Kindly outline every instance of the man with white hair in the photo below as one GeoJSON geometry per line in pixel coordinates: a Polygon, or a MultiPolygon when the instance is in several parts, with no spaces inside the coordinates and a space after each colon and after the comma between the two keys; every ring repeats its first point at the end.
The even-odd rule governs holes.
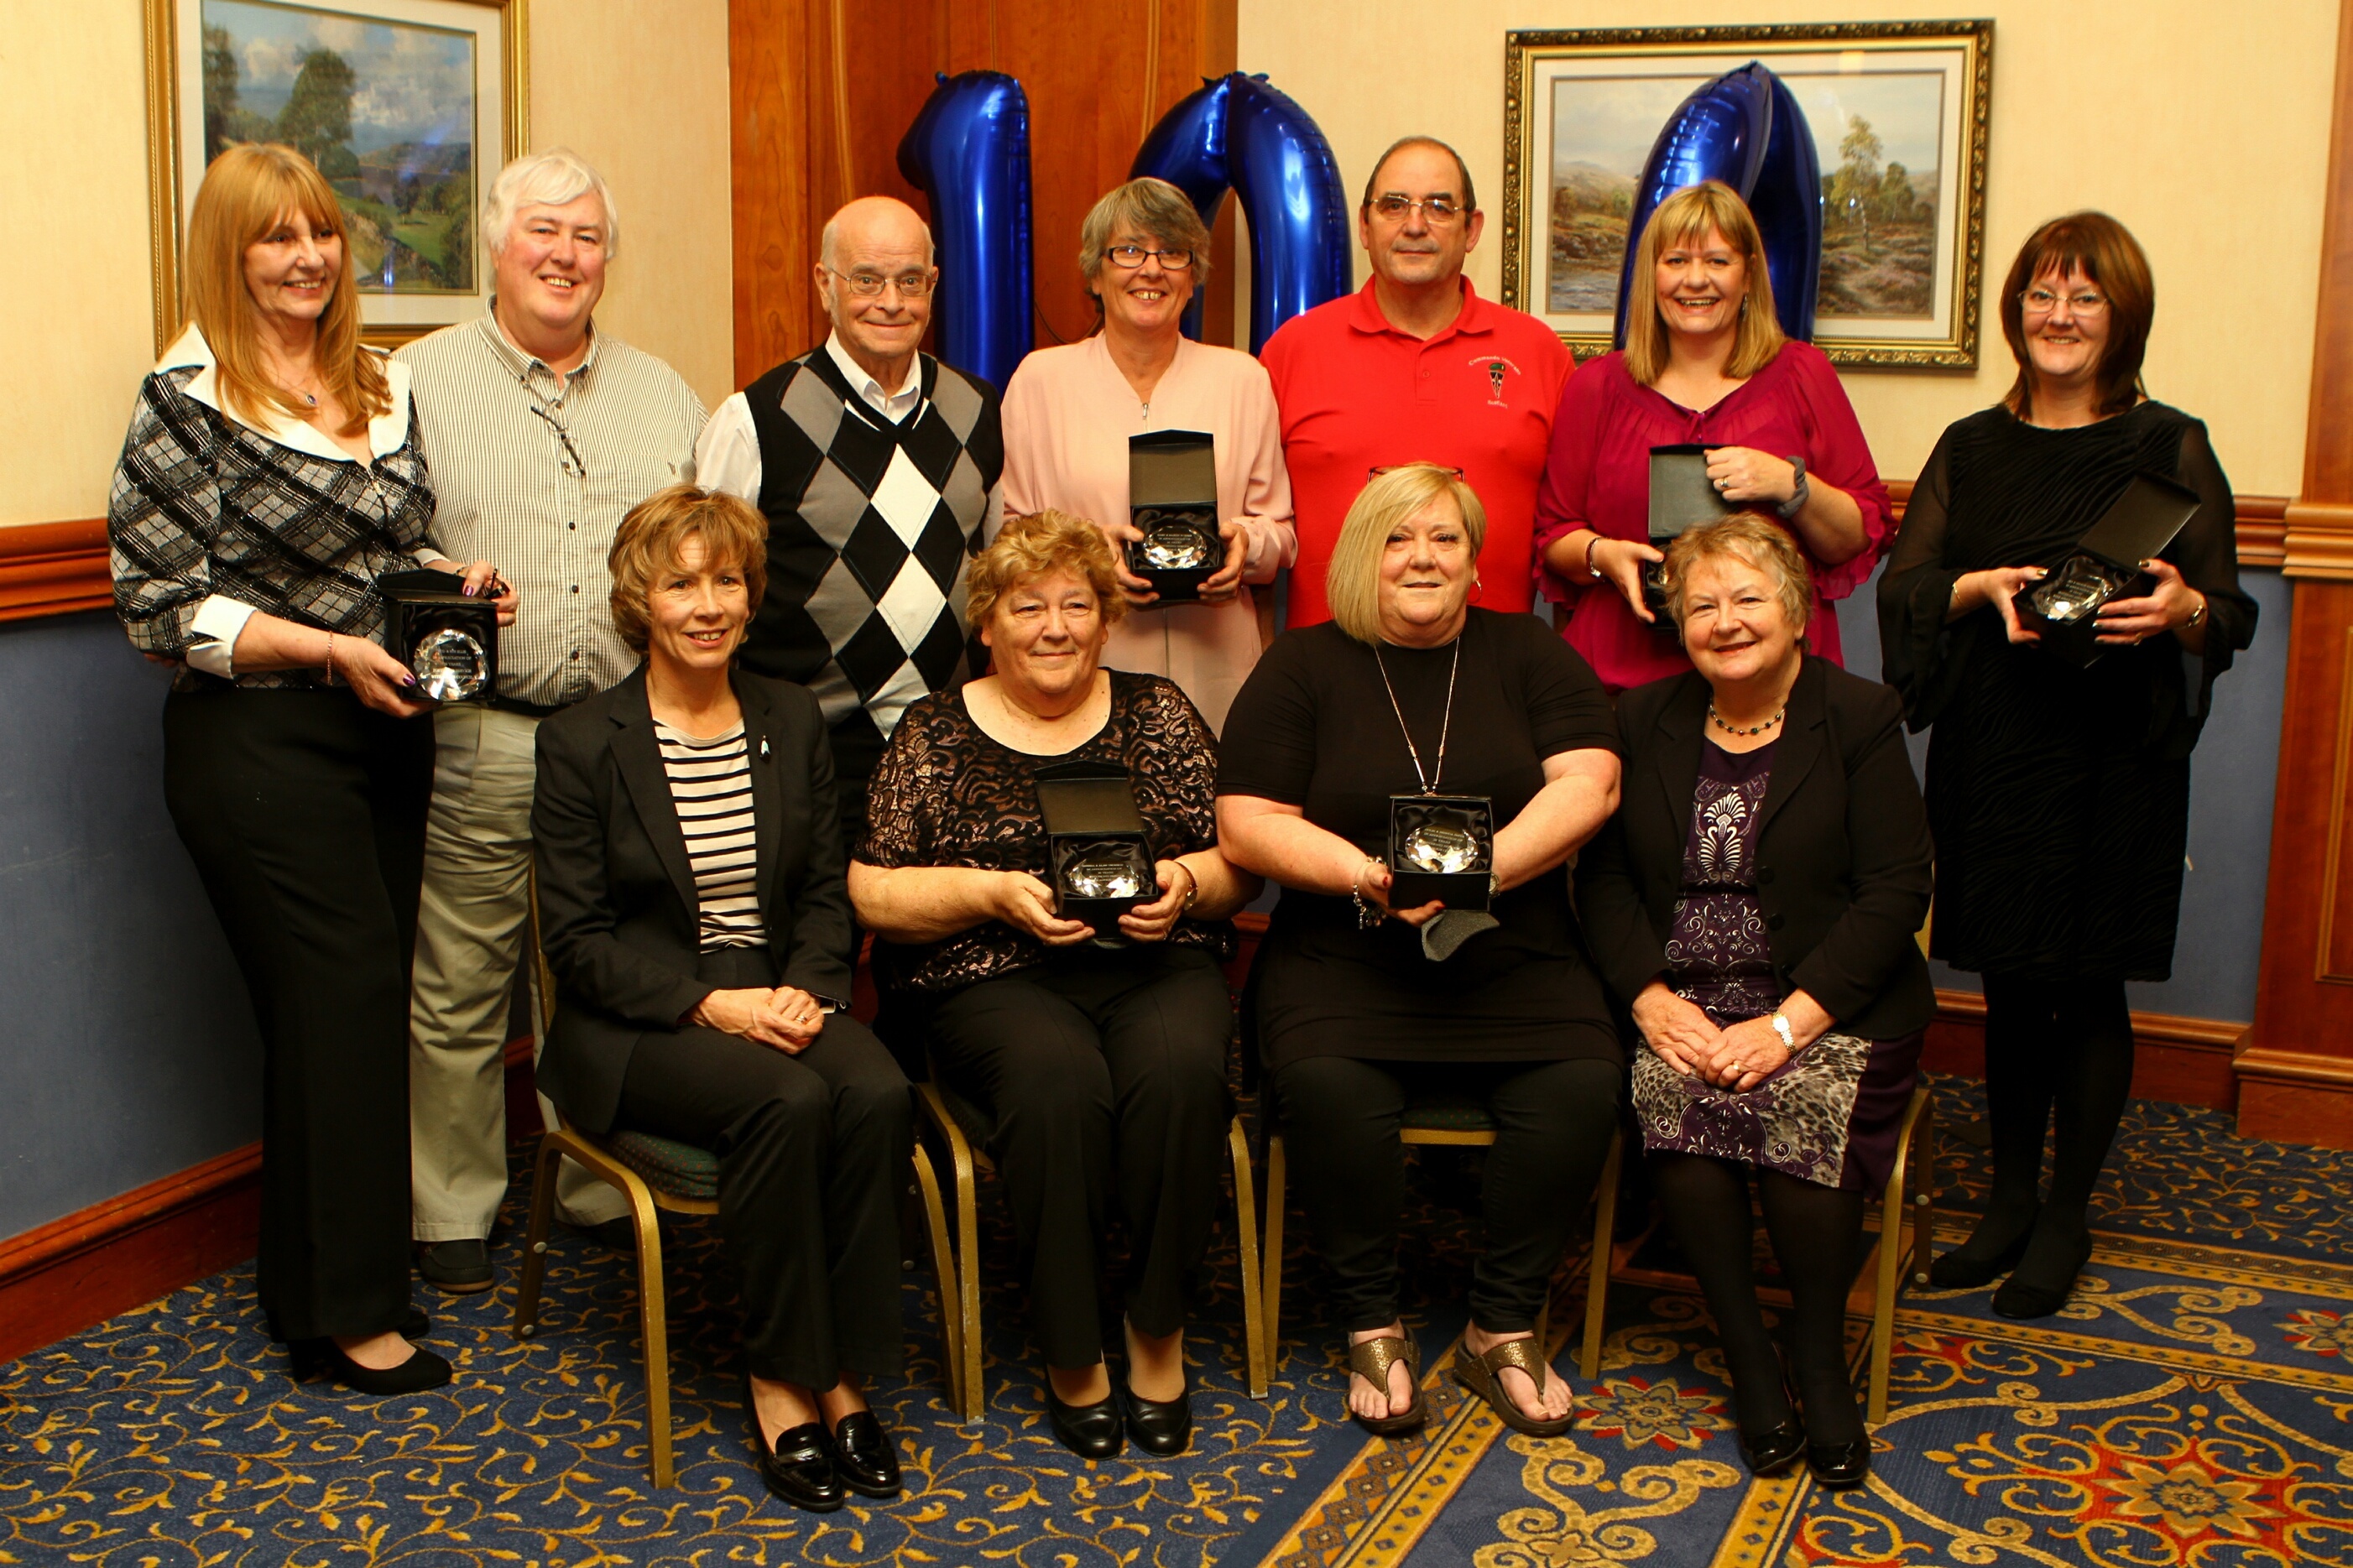
{"type": "MultiPolygon", "coordinates": [[[[482,232],[496,274],[491,309],[478,320],[443,329],[401,348],[437,502],[436,540],[460,559],[491,549],[520,596],[518,622],[501,634],[497,694],[489,703],[446,707],[435,714],[438,754],[413,978],[411,1072],[413,1226],[420,1274],[446,1293],[487,1290],[492,1280],[486,1243],[507,1185],[504,1067],[511,996],[527,934],[535,732],[540,718],[622,679],[637,664],[611,623],[607,557],[624,513],[656,490],[691,478],[704,407],[670,365],[596,329],[592,316],[617,247],[617,211],[602,177],[575,153],[558,148],[515,160],[498,175],[483,202],[482,232]]],[[[566,1161],[557,1209],[573,1225],[626,1225],[621,1197],[566,1161]]]]}
{"type": "Polygon", "coordinates": [[[963,683],[976,668],[964,617],[965,568],[1002,516],[998,483],[1004,462],[997,389],[920,351],[938,276],[929,228],[910,206],[889,197],[854,199],[825,225],[815,280],[833,325],[826,343],[770,371],[719,405],[697,447],[700,482],[753,501],[769,519],[767,590],[739,658],[751,670],[807,684],[818,698],[830,728],[846,845],[854,847],[864,828],[867,784],[901,715],[914,700],[963,683]]]}

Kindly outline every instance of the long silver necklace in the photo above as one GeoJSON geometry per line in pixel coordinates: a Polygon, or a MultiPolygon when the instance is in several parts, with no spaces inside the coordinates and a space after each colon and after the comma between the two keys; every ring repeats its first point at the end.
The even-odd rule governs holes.
{"type": "Polygon", "coordinates": [[[1459,670],[1461,637],[1459,632],[1454,641],[1453,655],[1434,769],[1427,773],[1423,770],[1418,749],[1407,724],[1377,644],[1373,650],[1393,710],[1409,750],[1423,795],[1435,795],[1442,774],[1456,679],[1459,670]]]}

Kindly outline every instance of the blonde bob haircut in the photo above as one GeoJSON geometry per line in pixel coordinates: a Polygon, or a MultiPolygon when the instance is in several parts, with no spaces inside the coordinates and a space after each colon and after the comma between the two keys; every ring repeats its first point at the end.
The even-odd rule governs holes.
{"type": "Polygon", "coordinates": [[[1143,235],[1162,247],[1190,250],[1192,258],[1187,273],[1198,295],[1209,281],[1211,236],[1190,201],[1176,186],[1159,178],[1145,176],[1128,181],[1103,195],[1088,213],[1081,227],[1079,265],[1099,317],[1103,307],[1096,285],[1107,262],[1104,252],[1122,233],[1143,235]]]}
{"type": "Polygon", "coordinates": [[[1090,521],[1051,508],[1007,520],[994,540],[973,562],[967,573],[967,624],[978,629],[987,624],[999,599],[1021,584],[1060,573],[1084,580],[1094,595],[1103,625],[1107,627],[1123,617],[1129,606],[1121,590],[1112,549],[1101,529],[1090,521]]]}
{"type": "Polygon", "coordinates": [[[1746,203],[1727,185],[1715,180],[1678,190],[1660,205],[1642,231],[1631,276],[1634,296],[1627,310],[1624,362],[1635,382],[1652,386],[1669,364],[1669,331],[1656,300],[1656,270],[1662,255],[1670,248],[1703,243],[1711,229],[1719,233],[1745,260],[1746,287],[1734,348],[1723,374],[1735,380],[1746,380],[1771,363],[1786,340],[1776,313],[1773,289],[1758,229],[1746,203]]]}
{"type": "Polygon", "coordinates": [[[766,580],[767,519],[749,503],[728,493],[681,483],[659,490],[630,510],[621,521],[607,558],[612,620],[625,645],[642,658],[648,651],[650,630],[650,594],[657,576],[681,564],[683,543],[691,537],[701,538],[710,564],[737,567],[744,580],[750,611],[756,611],[764,597],[766,580]]]}
{"type": "Polygon", "coordinates": [[[183,306],[186,319],[199,329],[216,363],[216,378],[227,411],[257,426],[270,423],[270,414],[304,422],[313,410],[269,380],[259,342],[259,312],[246,280],[245,252],[298,214],[307,219],[315,237],[342,238],[340,265],[317,327],[315,362],[322,382],[349,415],[339,434],[354,437],[392,406],[387,380],[380,356],[362,345],[353,259],[343,216],[330,185],[310,161],[293,148],[277,143],[246,143],[228,148],[207,167],[195,200],[187,237],[183,306]]]}
{"type": "Polygon", "coordinates": [[[1326,568],[1325,595],[1334,621],[1352,638],[1369,645],[1379,642],[1379,583],[1382,563],[1391,531],[1439,498],[1451,499],[1462,521],[1474,564],[1482,547],[1487,520],[1483,505],[1471,487],[1451,468],[1427,462],[1412,462],[1375,476],[1360,491],[1346,514],[1326,568]]]}
{"type": "Polygon", "coordinates": [[[1802,640],[1809,626],[1813,603],[1810,571],[1788,528],[1760,512],[1741,511],[1691,528],[1674,541],[1667,552],[1664,571],[1670,616],[1680,632],[1685,619],[1685,586],[1691,573],[1703,562],[1721,557],[1731,557],[1763,574],[1772,584],[1774,594],[1788,621],[1802,640]]]}

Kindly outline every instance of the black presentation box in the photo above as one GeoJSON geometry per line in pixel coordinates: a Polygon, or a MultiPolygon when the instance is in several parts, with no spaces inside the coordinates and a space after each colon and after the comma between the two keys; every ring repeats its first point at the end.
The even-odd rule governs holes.
{"type": "Polygon", "coordinates": [[[2098,644],[2097,611],[2112,599],[2142,595],[2154,581],[2141,566],[2168,545],[2201,504],[2197,493],[2169,479],[2146,474],[2136,476],[2067,556],[2051,569],[2046,576],[2013,601],[2021,625],[2041,634],[2041,647],[2078,665],[2087,667],[2111,649],[2098,644]]]}
{"type": "MultiPolygon", "coordinates": [[[[1706,475],[1707,447],[1695,444],[1673,444],[1650,447],[1648,530],[1650,544],[1663,553],[1689,528],[1729,514],[1736,509],[1724,500],[1706,475]]],[[[1646,563],[1643,573],[1644,601],[1662,626],[1672,630],[1662,563],[1646,563]]]]}
{"type": "Polygon", "coordinates": [[[1060,915],[1094,927],[1096,946],[1121,946],[1127,941],[1118,927],[1118,917],[1138,905],[1154,901],[1159,893],[1154,862],[1129,776],[1108,763],[1065,762],[1041,765],[1037,771],[1037,795],[1049,837],[1050,861],[1060,915]]]}
{"type": "Polygon", "coordinates": [[[1219,527],[1214,437],[1203,432],[1169,430],[1140,433],[1130,437],[1131,522],[1144,537],[1126,545],[1128,570],[1150,583],[1163,604],[1198,602],[1201,584],[1226,566],[1226,549],[1219,527]]]}
{"type": "Polygon", "coordinates": [[[386,602],[385,647],[415,674],[421,693],[439,702],[486,701],[495,694],[499,628],[495,605],[489,598],[465,595],[462,577],[438,570],[417,569],[387,574],[377,580],[377,589],[386,602]]]}
{"type": "Polygon", "coordinates": [[[1388,864],[1393,878],[1388,899],[1391,910],[1413,909],[1438,900],[1449,910],[1486,910],[1490,900],[1493,830],[1492,800],[1484,796],[1423,795],[1391,795],[1388,864]]]}

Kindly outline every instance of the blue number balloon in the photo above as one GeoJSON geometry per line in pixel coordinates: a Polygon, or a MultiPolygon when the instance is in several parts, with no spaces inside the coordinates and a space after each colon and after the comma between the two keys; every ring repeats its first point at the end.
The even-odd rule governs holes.
{"type": "MultiPolygon", "coordinates": [[[[1149,132],[1131,168],[1131,176],[1156,176],[1176,184],[1193,203],[1206,225],[1213,226],[1227,188],[1234,191],[1250,226],[1252,266],[1250,344],[1253,353],[1289,319],[1352,290],[1346,202],[1329,143],[1308,113],[1261,75],[1236,73],[1211,79],[1171,109],[1149,132]]],[[[1203,300],[1197,295],[1184,320],[1187,334],[1199,338],[1203,300]]]]}
{"type": "Polygon", "coordinates": [[[974,69],[951,78],[944,75],[900,143],[897,157],[902,174],[927,195],[942,273],[935,306],[940,355],[947,363],[1002,387],[1033,344],[1032,287],[1032,204],[1028,102],[1019,81],[1003,73],[974,69]]]}
{"type": "MultiPolygon", "coordinates": [[[[1758,225],[1780,323],[1789,336],[1811,340],[1820,273],[1822,216],[1819,158],[1802,110],[1785,84],[1758,61],[1701,85],[1671,116],[1653,146],[1636,190],[1618,300],[1614,342],[1623,347],[1627,313],[1639,290],[1633,273],[1641,235],[1658,205],[1674,192],[1713,178],[1727,184],[1746,199],[1758,225]]],[[[1648,300],[1647,279],[1639,297],[1648,300]]]]}

